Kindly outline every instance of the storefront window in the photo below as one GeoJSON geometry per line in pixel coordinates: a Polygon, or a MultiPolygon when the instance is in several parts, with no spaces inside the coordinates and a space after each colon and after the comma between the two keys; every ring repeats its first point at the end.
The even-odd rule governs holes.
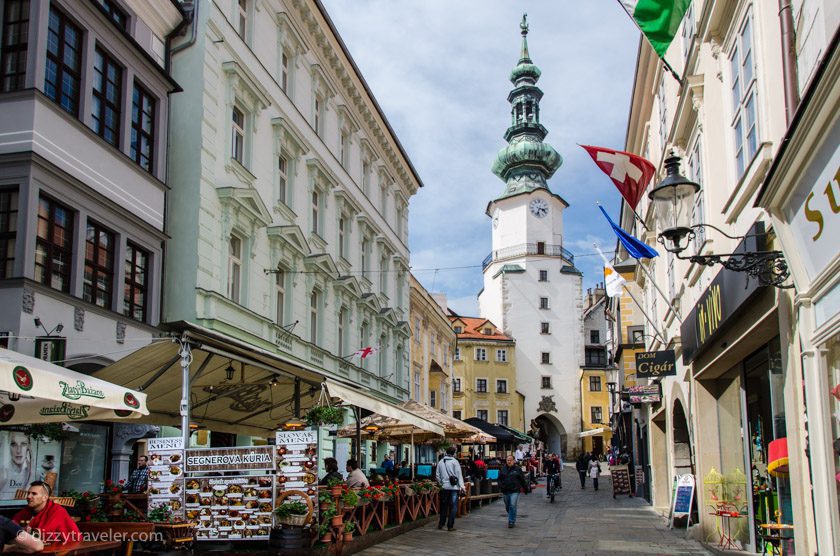
{"type": "Polygon", "coordinates": [[[109,427],[104,425],[86,424],[73,424],[79,429],[79,433],[72,433],[63,441],[62,460],[62,470],[59,476],[59,491],[64,492],[73,490],[81,492],[88,491],[99,492],[105,477],[105,468],[107,457],[109,427]]]}

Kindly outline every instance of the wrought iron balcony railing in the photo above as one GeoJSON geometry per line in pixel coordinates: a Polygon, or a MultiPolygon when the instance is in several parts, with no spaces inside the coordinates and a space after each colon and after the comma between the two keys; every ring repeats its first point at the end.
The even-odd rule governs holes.
{"type": "Polygon", "coordinates": [[[482,265],[483,270],[490,264],[495,261],[499,261],[529,255],[542,255],[554,257],[561,257],[568,262],[570,266],[574,266],[574,255],[568,250],[561,245],[553,245],[541,243],[525,243],[493,251],[483,260],[482,265]]]}

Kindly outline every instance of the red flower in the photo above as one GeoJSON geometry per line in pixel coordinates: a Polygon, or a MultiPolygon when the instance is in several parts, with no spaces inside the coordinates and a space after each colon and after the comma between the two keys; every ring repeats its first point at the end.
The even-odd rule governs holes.
{"type": "Polygon", "coordinates": [[[119,484],[121,485],[125,483],[125,479],[121,479],[120,481],[119,479],[119,484]]]}

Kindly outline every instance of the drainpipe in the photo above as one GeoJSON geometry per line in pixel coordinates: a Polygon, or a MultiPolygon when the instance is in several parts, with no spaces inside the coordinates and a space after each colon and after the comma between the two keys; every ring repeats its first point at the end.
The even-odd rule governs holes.
{"type": "Polygon", "coordinates": [[[783,80],[785,99],[786,124],[790,124],[800,101],[798,86],[798,74],[796,62],[796,39],[791,4],[791,0],[779,0],[779,14],[781,34],[783,80]]]}

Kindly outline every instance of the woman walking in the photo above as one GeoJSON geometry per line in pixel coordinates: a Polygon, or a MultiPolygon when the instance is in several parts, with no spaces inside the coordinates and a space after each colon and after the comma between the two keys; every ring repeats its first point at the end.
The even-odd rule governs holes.
{"type": "Polygon", "coordinates": [[[598,489],[598,479],[601,473],[600,464],[597,458],[592,458],[589,463],[588,470],[588,475],[592,478],[593,482],[594,490],[597,491],[598,489]]]}
{"type": "Polygon", "coordinates": [[[499,486],[504,498],[504,502],[508,517],[508,528],[514,528],[517,515],[517,505],[520,491],[524,491],[526,495],[530,493],[529,485],[520,467],[512,455],[507,455],[506,464],[501,470],[499,478],[499,486]]]}

